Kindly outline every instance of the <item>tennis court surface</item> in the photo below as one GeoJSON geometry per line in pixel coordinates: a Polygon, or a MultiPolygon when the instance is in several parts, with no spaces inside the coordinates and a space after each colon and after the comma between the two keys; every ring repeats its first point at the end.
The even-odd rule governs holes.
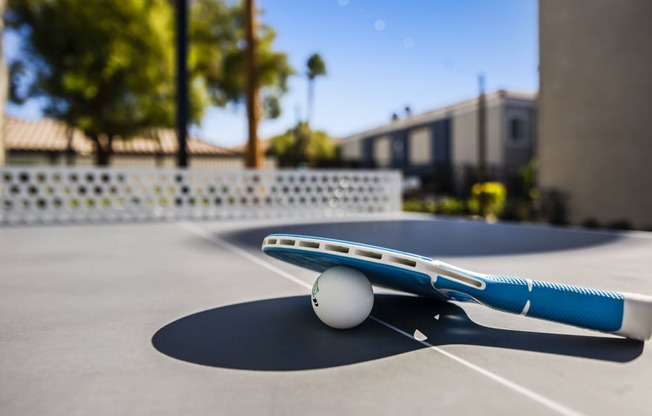
{"type": "Polygon", "coordinates": [[[0,228],[0,413],[8,415],[138,414],[143,415],[218,414],[519,414],[649,414],[652,407],[652,357],[648,344],[491,310],[478,305],[438,302],[378,289],[371,318],[354,330],[339,331],[326,327],[313,315],[308,294],[316,274],[269,258],[259,250],[264,235],[279,232],[313,235],[364,242],[433,257],[473,270],[652,295],[652,235],[643,232],[615,233],[451,220],[400,214],[324,219],[262,219],[97,225],[16,226],[0,228]]]}

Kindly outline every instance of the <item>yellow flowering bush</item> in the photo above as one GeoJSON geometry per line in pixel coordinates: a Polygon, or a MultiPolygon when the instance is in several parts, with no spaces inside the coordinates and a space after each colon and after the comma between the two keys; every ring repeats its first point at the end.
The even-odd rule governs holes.
{"type": "Polygon", "coordinates": [[[485,215],[499,217],[505,208],[507,193],[505,186],[498,182],[487,182],[483,183],[477,183],[472,186],[471,191],[471,197],[469,201],[469,208],[472,213],[480,214],[480,199],[483,195],[485,199],[485,215]]]}

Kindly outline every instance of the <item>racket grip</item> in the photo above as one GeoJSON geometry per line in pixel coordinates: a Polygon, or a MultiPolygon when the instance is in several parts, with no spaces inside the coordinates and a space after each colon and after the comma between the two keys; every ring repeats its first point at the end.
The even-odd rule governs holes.
{"type": "Polygon", "coordinates": [[[433,285],[439,290],[465,293],[484,305],[503,311],[575,326],[619,335],[638,340],[649,339],[652,332],[652,297],[561,284],[500,275],[475,275],[475,278],[484,282],[483,287],[469,287],[455,279],[449,279],[441,275],[433,285]]]}

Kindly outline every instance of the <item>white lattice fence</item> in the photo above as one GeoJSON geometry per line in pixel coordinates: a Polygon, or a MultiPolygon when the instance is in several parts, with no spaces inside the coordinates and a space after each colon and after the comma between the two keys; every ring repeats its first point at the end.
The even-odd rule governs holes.
{"type": "Polygon", "coordinates": [[[0,224],[27,224],[105,222],[253,217],[330,216],[357,213],[392,212],[400,209],[401,173],[388,171],[332,170],[298,171],[228,171],[218,170],[61,168],[0,168],[0,224]]]}

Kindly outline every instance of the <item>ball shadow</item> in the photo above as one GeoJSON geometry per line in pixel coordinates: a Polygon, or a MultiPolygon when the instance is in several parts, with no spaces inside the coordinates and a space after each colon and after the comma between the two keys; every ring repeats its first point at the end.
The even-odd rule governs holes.
{"type": "Polygon", "coordinates": [[[353,241],[405,251],[431,257],[479,256],[517,254],[566,250],[610,243],[623,237],[616,233],[582,231],[548,227],[540,227],[501,223],[493,224],[477,221],[464,221],[448,219],[428,220],[374,221],[302,224],[291,224],[238,231],[220,236],[235,244],[258,249],[265,236],[272,233],[282,233],[318,236],[353,241]]]}
{"type": "Polygon", "coordinates": [[[330,328],[320,322],[312,310],[309,296],[299,296],[264,300],[232,305],[200,312],[177,320],[160,329],[152,339],[153,346],[162,353],[181,360],[203,365],[237,369],[271,371],[289,371],[332,367],[372,360],[394,355],[422,348],[419,344],[403,337],[398,337],[370,319],[353,330],[338,330],[330,328]]]}
{"type": "MultiPolygon", "coordinates": [[[[180,360],[201,365],[233,369],[267,371],[294,371],[334,367],[380,359],[425,348],[424,344],[400,335],[381,324],[369,319],[353,330],[334,330],[322,324],[313,313],[308,295],[264,300],[227,306],[196,313],[172,322],[156,332],[152,339],[153,346],[161,353],[180,360]]],[[[431,345],[459,344],[496,347],[620,362],[630,361],[641,355],[644,343],[610,337],[558,335],[494,329],[481,326],[472,322],[461,308],[454,304],[409,296],[377,295],[372,315],[411,334],[416,328],[427,336],[431,345]],[[440,319],[433,319],[436,313],[440,319]]]]}

